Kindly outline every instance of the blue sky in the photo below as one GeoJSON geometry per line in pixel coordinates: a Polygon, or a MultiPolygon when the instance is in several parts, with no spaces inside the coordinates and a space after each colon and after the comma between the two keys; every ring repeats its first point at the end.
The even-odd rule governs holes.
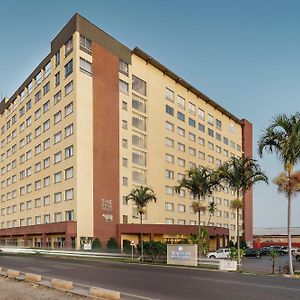
{"type": "MultiPolygon", "coordinates": [[[[254,124],[254,154],[267,174],[272,179],[283,169],[275,156],[267,155],[262,159],[257,158],[257,141],[262,129],[266,127],[274,115],[299,111],[300,80],[300,37],[299,33],[300,23],[299,13],[300,9],[300,2],[291,0],[284,1],[272,0],[249,1],[229,0],[194,1],[190,0],[155,0],[147,1],[123,0],[116,1],[84,0],[20,1],[1,1],[0,34],[1,38],[0,57],[0,96],[10,96],[23,81],[48,53],[50,49],[50,42],[76,11],[131,48],[138,46],[161,62],[240,118],[246,118],[254,124]]],[[[275,227],[286,226],[286,209],[287,205],[284,195],[279,195],[272,183],[268,186],[260,184],[254,189],[254,227],[275,227]]],[[[300,226],[300,195],[293,200],[293,226],[300,226]]]]}

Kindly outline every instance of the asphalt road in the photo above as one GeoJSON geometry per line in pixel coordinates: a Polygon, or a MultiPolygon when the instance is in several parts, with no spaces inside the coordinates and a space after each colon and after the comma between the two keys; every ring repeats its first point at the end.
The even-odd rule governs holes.
{"type": "Polygon", "coordinates": [[[173,300],[180,299],[184,300],[193,299],[201,299],[210,300],[223,299],[233,300],[237,299],[250,300],[265,300],[272,299],[276,300],[291,299],[300,299],[300,283],[299,279],[292,279],[267,276],[245,275],[245,274],[182,268],[167,267],[111,262],[78,260],[62,258],[57,258],[0,254],[0,266],[38,274],[48,277],[52,277],[70,280],[74,282],[116,290],[126,293],[147,297],[153,299],[167,299],[173,300]]]}

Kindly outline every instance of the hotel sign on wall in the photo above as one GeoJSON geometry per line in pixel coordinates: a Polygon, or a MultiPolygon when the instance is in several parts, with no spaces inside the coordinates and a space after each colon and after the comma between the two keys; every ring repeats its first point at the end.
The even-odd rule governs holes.
{"type": "Polygon", "coordinates": [[[167,245],[167,264],[178,265],[193,266],[197,266],[197,245],[183,244],[177,245],[169,244],[171,245],[167,245]]]}
{"type": "Polygon", "coordinates": [[[113,211],[112,200],[101,199],[101,205],[102,215],[106,221],[107,222],[111,222],[113,221],[113,217],[112,212],[113,211]]]}

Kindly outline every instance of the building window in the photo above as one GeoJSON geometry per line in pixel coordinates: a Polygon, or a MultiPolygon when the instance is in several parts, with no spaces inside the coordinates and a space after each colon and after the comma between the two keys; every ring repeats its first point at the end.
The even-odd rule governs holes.
{"type": "Polygon", "coordinates": [[[73,145],[70,146],[66,148],[65,149],[65,159],[69,158],[69,157],[73,156],[74,152],[73,145]]]}
{"type": "Polygon", "coordinates": [[[221,130],[222,126],[222,122],[220,120],[216,119],[216,128],[221,130]]]}
{"type": "Polygon", "coordinates": [[[165,220],[165,224],[170,224],[168,225],[174,224],[174,219],[170,218],[166,218],[165,220]]]}
{"type": "Polygon", "coordinates": [[[50,139],[45,140],[43,143],[43,147],[45,151],[47,149],[50,148],[50,139]]]}
{"type": "Polygon", "coordinates": [[[62,213],[60,212],[58,212],[54,214],[54,222],[61,222],[62,220],[62,213]]]}
{"type": "Polygon", "coordinates": [[[183,113],[179,112],[177,112],[177,117],[180,121],[184,122],[185,120],[185,115],[183,113]]]}
{"type": "Polygon", "coordinates": [[[86,74],[90,76],[92,73],[92,63],[91,63],[88,61],[82,58],[80,58],[80,71],[81,71],[86,74]]]}
{"type": "Polygon", "coordinates": [[[127,168],[128,166],[128,159],[127,158],[123,158],[122,161],[122,166],[127,168]]]}
{"type": "Polygon", "coordinates": [[[69,55],[72,51],[73,49],[73,38],[71,37],[65,44],[65,56],[69,55]]]}
{"type": "Polygon", "coordinates": [[[177,100],[177,104],[180,108],[185,109],[185,99],[182,97],[178,95],[177,100]]]}
{"type": "Polygon", "coordinates": [[[41,117],[41,108],[39,108],[39,109],[35,111],[35,120],[36,120],[41,117]]]}
{"type": "Polygon", "coordinates": [[[169,138],[166,138],[165,143],[168,147],[174,148],[174,140],[169,138]]]}
{"type": "Polygon", "coordinates": [[[199,123],[198,124],[198,130],[202,132],[205,132],[205,126],[203,124],[199,123]]]}
{"type": "Polygon", "coordinates": [[[64,70],[65,78],[69,76],[73,71],[73,60],[71,60],[64,66],[64,70]]]}
{"type": "Polygon", "coordinates": [[[182,152],[185,152],[185,145],[181,143],[178,143],[178,150],[182,152]]]}
{"type": "Polygon", "coordinates": [[[57,92],[54,96],[54,104],[57,104],[61,99],[61,91],[57,92]]]}
{"type": "Polygon", "coordinates": [[[145,96],[146,96],[146,82],[136,76],[132,75],[132,89],[137,92],[145,96]]]}
{"type": "Polygon", "coordinates": [[[185,212],[185,205],[181,204],[178,204],[178,212],[183,213],[185,212]]]}
{"type": "Polygon", "coordinates": [[[212,129],[208,128],[208,135],[212,137],[214,137],[214,131],[212,129]]]}
{"type": "Polygon", "coordinates": [[[127,76],[128,76],[129,72],[129,70],[128,63],[127,63],[124,61],[120,59],[119,60],[119,72],[127,76]]]}
{"type": "Polygon", "coordinates": [[[166,154],[166,162],[173,163],[174,163],[174,156],[170,154],[166,154]]]}
{"type": "Polygon", "coordinates": [[[44,224],[49,224],[50,222],[50,214],[46,214],[45,216],[44,214],[44,224]]]}
{"type": "Polygon", "coordinates": [[[44,122],[43,125],[43,130],[44,132],[48,130],[50,127],[50,120],[48,120],[44,122]]]}
{"type": "Polygon", "coordinates": [[[73,221],[74,219],[74,211],[72,210],[68,210],[70,211],[66,211],[65,214],[65,221],[73,221]]]}
{"type": "Polygon", "coordinates": [[[132,126],[144,131],[146,131],[146,118],[142,116],[138,115],[133,115],[132,120],[132,126]]]}
{"type": "Polygon", "coordinates": [[[189,125],[193,127],[196,127],[196,123],[194,119],[190,118],[189,119],[189,125]]]}
{"type": "Polygon", "coordinates": [[[122,185],[124,186],[128,186],[128,177],[122,177],[122,185]]]}
{"type": "Polygon", "coordinates": [[[171,186],[165,186],[165,194],[170,195],[174,195],[174,188],[171,186]]]}
{"type": "Polygon", "coordinates": [[[72,178],[73,176],[73,167],[71,167],[65,170],[65,178],[66,180],[72,178]]]}
{"type": "Polygon", "coordinates": [[[168,88],[165,89],[166,95],[166,99],[172,102],[174,102],[174,92],[168,88]]]}
{"type": "Polygon", "coordinates": [[[184,137],[185,135],[185,129],[184,129],[180,127],[178,127],[177,130],[177,132],[179,135],[184,137]]]}
{"type": "Polygon", "coordinates": [[[54,135],[54,144],[55,144],[61,141],[62,139],[62,132],[60,131],[55,134],[54,135]]]}
{"type": "Polygon", "coordinates": [[[41,198],[36,198],[35,201],[35,208],[41,207],[42,202],[41,204],[41,198]]]}
{"type": "Polygon", "coordinates": [[[193,103],[189,102],[189,104],[188,109],[191,114],[195,115],[196,113],[196,107],[193,103]]]}
{"type": "Polygon", "coordinates": [[[198,153],[199,159],[204,160],[205,160],[205,153],[200,151],[198,153]]]}
{"type": "Polygon", "coordinates": [[[55,67],[59,66],[60,62],[60,49],[55,55],[55,67]]]}
{"type": "Polygon", "coordinates": [[[65,138],[66,138],[73,134],[73,123],[71,124],[66,127],[65,128],[65,138]]]}
{"type": "Polygon", "coordinates": [[[196,135],[190,132],[189,133],[189,140],[193,141],[194,143],[196,140],[196,135]]]}
{"type": "Polygon", "coordinates": [[[71,200],[73,199],[74,193],[73,189],[72,188],[70,189],[65,190],[65,199],[66,201],[71,200]]]}
{"type": "Polygon", "coordinates": [[[174,211],[174,204],[169,202],[166,202],[165,205],[165,210],[168,211],[174,211]]]}
{"type": "Polygon", "coordinates": [[[47,84],[43,86],[43,93],[44,95],[48,93],[50,90],[50,82],[47,83],[47,84]]]}
{"type": "Polygon", "coordinates": [[[174,125],[171,123],[167,121],[166,122],[166,126],[165,126],[167,130],[168,130],[172,132],[174,132],[174,125]]]}
{"type": "Polygon", "coordinates": [[[174,108],[173,108],[168,105],[166,105],[166,113],[172,116],[174,116],[174,108]]]}
{"type": "Polygon", "coordinates": [[[65,105],[65,117],[72,113],[73,111],[73,102],[69,103],[66,107],[65,105]]]}
{"type": "Polygon", "coordinates": [[[50,205],[50,195],[47,195],[43,197],[44,206],[46,206],[50,205]]]}
{"type": "Polygon", "coordinates": [[[60,72],[59,72],[55,74],[55,80],[54,78],[55,86],[56,88],[60,83],[60,72]]]}
{"type": "Polygon", "coordinates": [[[119,80],[119,91],[123,93],[128,94],[129,92],[129,87],[128,83],[122,80],[119,80]]]}
{"type": "Polygon", "coordinates": [[[178,166],[183,167],[185,167],[185,160],[181,158],[178,158],[178,166]]]}
{"type": "Polygon", "coordinates": [[[58,203],[62,202],[62,193],[60,192],[58,192],[54,194],[54,203],[58,203]]]}
{"type": "Polygon", "coordinates": [[[44,168],[45,169],[49,167],[50,167],[50,157],[48,157],[43,160],[44,168]]]}
{"type": "Polygon", "coordinates": [[[55,164],[61,161],[62,159],[62,152],[60,151],[54,154],[54,164],[55,164]]]}
{"type": "Polygon", "coordinates": [[[58,112],[54,114],[54,124],[55,124],[61,121],[62,117],[62,115],[61,111],[58,111],[58,112]]]}
{"type": "Polygon", "coordinates": [[[92,49],[92,44],[91,40],[81,35],[80,36],[80,48],[85,51],[89,53],[91,53],[92,49]]]}
{"type": "Polygon", "coordinates": [[[170,170],[167,169],[165,172],[165,177],[169,179],[174,179],[174,171],[170,170]]]}
{"type": "Polygon", "coordinates": [[[73,81],[69,82],[65,87],[65,96],[66,96],[73,91],[73,81]]]}
{"type": "Polygon", "coordinates": [[[146,102],[145,100],[141,98],[136,96],[137,95],[133,95],[132,104],[132,108],[133,108],[143,113],[146,113],[146,102]]]}

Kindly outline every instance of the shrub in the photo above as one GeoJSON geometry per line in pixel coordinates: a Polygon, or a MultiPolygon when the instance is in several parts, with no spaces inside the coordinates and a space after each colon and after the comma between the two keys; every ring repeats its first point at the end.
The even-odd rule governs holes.
{"type": "Polygon", "coordinates": [[[126,254],[130,254],[131,252],[131,241],[126,239],[127,240],[123,240],[123,250],[126,254]]]}
{"type": "Polygon", "coordinates": [[[92,250],[98,250],[102,249],[101,241],[97,238],[93,240],[92,245],[92,250]]]}
{"type": "Polygon", "coordinates": [[[111,237],[107,242],[106,247],[108,249],[115,250],[119,249],[119,247],[118,243],[115,238],[111,237]]]}

